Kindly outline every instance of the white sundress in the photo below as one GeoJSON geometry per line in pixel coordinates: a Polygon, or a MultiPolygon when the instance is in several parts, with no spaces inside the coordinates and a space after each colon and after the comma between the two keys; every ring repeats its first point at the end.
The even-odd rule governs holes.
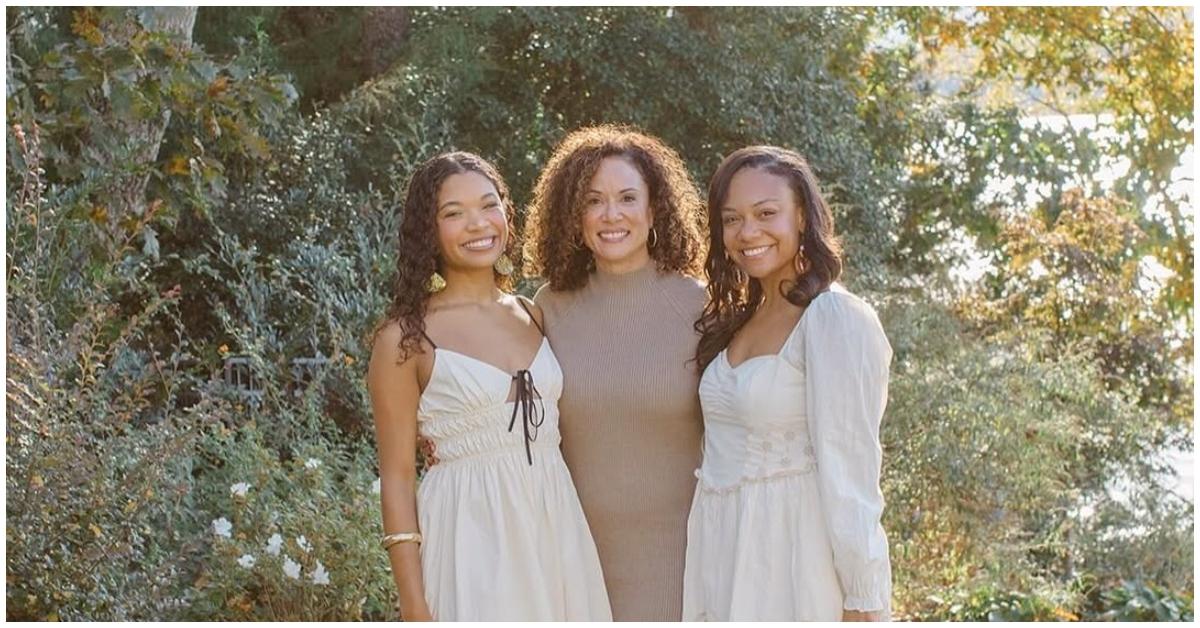
{"type": "Polygon", "coordinates": [[[732,368],[723,350],[707,367],[701,379],[700,392],[705,424],[704,455],[689,520],[684,582],[684,620],[697,621],[839,621],[844,609],[890,612],[891,581],[888,543],[879,520],[884,503],[879,487],[881,455],[878,431],[886,401],[891,348],[872,308],[837,284],[811,302],[778,354],[754,357],[732,368]]]}
{"type": "Polygon", "coordinates": [[[531,379],[542,401],[507,402],[515,376],[467,355],[435,347],[434,369],[418,404],[419,433],[434,442],[439,460],[425,475],[417,490],[418,519],[423,539],[421,558],[426,598],[435,621],[611,621],[611,613],[598,555],[570,476],[560,452],[557,403],[562,389],[562,371],[545,337],[530,367],[517,375],[531,379]],[[524,412],[545,410],[540,424],[524,412]]]}

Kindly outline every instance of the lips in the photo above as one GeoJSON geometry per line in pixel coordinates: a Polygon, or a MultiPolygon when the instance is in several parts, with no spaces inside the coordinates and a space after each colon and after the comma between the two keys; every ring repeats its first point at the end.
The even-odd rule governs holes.
{"type": "Polygon", "coordinates": [[[751,259],[755,259],[761,257],[767,253],[774,245],[766,245],[762,246],[742,249],[741,254],[744,258],[751,259]]]}
{"type": "Polygon", "coordinates": [[[494,247],[499,239],[495,236],[489,236],[487,237],[474,239],[460,245],[461,247],[470,251],[485,251],[494,247]]]}
{"type": "Polygon", "coordinates": [[[597,234],[601,241],[612,243],[621,241],[630,234],[630,230],[606,230],[600,232],[597,234]]]}

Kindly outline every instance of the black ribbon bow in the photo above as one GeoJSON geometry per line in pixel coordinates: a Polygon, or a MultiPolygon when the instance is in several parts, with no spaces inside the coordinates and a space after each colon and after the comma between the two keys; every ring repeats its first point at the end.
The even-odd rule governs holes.
{"type": "Polygon", "coordinates": [[[527,368],[517,372],[513,377],[516,386],[513,412],[508,429],[509,433],[513,431],[518,412],[521,413],[524,433],[525,449],[528,462],[532,467],[531,443],[536,440],[538,430],[545,420],[545,411],[540,394],[534,385],[532,373],[527,368]]]}

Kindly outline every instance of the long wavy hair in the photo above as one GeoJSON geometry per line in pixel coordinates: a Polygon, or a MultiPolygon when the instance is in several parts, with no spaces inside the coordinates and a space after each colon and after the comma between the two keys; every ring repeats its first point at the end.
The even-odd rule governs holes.
{"type": "Polygon", "coordinates": [[[544,276],[553,290],[572,290],[584,287],[595,262],[582,237],[582,220],[588,186],[603,160],[613,156],[623,157],[636,167],[647,185],[655,237],[648,251],[660,271],[681,273],[699,278],[704,245],[702,236],[704,213],[699,194],[680,156],[658,139],[625,125],[602,125],[575,130],[561,141],[539,176],[525,222],[526,235],[525,258],[531,272],[544,276]]]}
{"type": "MultiPolygon", "coordinates": [[[[486,177],[495,188],[506,213],[509,231],[504,253],[515,262],[520,246],[513,224],[514,210],[508,187],[493,165],[478,155],[466,152],[448,152],[436,156],[419,165],[410,179],[404,204],[395,210],[401,212],[396,267],[393,282],[393,298],[381,327],[392,321],[398,322],[403,333],[399,347],[402,361],[421,351],[421,342],[424,335],[427,306],[431,295],[427,287],[432,274],[443,270],[439,248],[436,218],[438,193],[443,182],[451,175],[474,172],[486,177]]],[[[511,290],[511,278],[494,271],[496,286],[503,290],[511,290]]]]}
{"type": "Polygon", "coordinates": [[[772,146],[752,146],[737,150],[725,158],[713,176],[708,189],[709,249],[705,265],[708,299],[702,315],[694,327],[701,335],[696,354],[697,364],[702,371],[729,343],[735,334],[756,310],[764,297],[761,282],[745,274],[728,256],[724,245],[721,213],[734,175],[745,168],[756,168],[786,179],[803,214],[803,230],[800,236],[803,254],[798,253],[803,271],[794,282],[784,282],[780,287],[782,296],[795,305],[804,307],[839,278],[842,270],[842,247],[834,231],[833,216],[820,191],[818,182],[806,160],[794,151],[772,146]]]}

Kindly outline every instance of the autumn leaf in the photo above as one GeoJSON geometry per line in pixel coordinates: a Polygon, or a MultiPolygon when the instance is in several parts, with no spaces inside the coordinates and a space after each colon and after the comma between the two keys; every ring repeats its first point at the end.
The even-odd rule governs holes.
{"type": "Polygon", "coordinates": [[[177,156],[169,160],[166,171],[168,175],[178,175],[185,176],[190,175],[191,170],[189,160],[183,156],[177,156]]]}
{"type": "Polygon", "coordinates": [[[97,204],[90,213],[90,219],[97,224],[106,224],[109,216],[107,208],[97,204]]]}
{"type": "Polygon", "coordinates": [[[214,98],[218,97],[228,89],[228,78],[224,76],[220,76],[213,81],[207,88],[207,94],[209,98],[214,98]]]}

